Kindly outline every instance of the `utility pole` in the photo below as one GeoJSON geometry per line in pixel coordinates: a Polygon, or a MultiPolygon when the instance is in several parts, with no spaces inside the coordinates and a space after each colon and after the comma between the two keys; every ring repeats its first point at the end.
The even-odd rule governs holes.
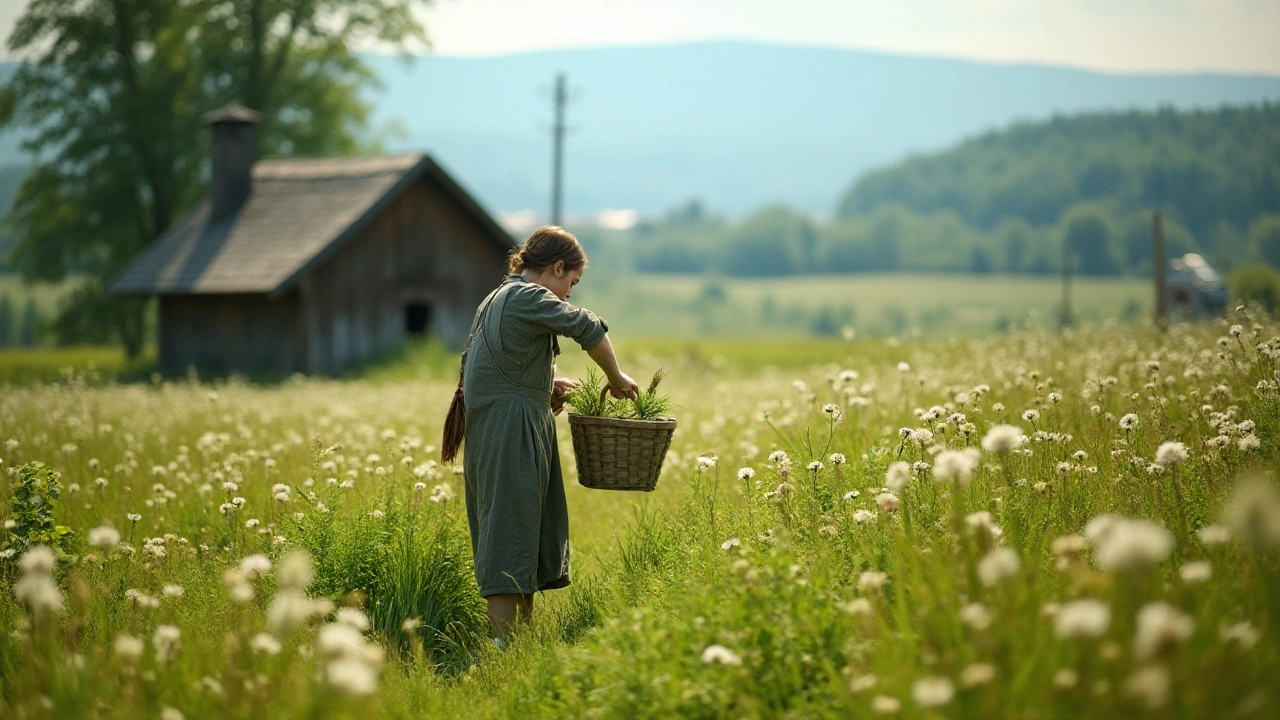
{"type": "Polygon", "coordinates": [[[563,140],[565,132],[564,114],[567,100],[566,82],[565,73],[558,73],[556,77],[556,84],[553,95],[555,122],[553,129],[553,168],[552,191],[551,225],[561,226],[563,147],[563,140]]]}
{"type": "Polygon", "coordinates": [[[1063,274],[1062,305],[1060,320],[1060,327],[1064,330],[1068,328],[1072,323],[1071,296],[1071,266],[1072,256],[1070,248],[1064,242],[1062,269],[1063,274]]]}
{"type": "Polygon", "coordinates": [[[1154,211],[1153,216],[1153,257],[1155,280],[1155,320],[1157,328],[1162,330],[1166,327],[1167,306],[1165,268],[1162,229],[1162,218],[1159,211],[1154,211]]]}

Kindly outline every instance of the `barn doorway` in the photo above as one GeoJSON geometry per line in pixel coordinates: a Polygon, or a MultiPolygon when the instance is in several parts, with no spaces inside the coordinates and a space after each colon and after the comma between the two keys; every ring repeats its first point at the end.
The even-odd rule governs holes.
{"type": "Polygon", "coordinates": [[[405,306],[405,327],[407,335],[411,337],[422,337],[426,335],[430,327],[432,314],[430,305],[426,303],[410,303],[405,306]]]}

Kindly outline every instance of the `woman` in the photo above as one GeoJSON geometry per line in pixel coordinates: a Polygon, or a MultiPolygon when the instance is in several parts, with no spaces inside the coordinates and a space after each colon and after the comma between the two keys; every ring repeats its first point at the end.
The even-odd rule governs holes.
{"type": "Polygon", "coordinates": [[[589,311],[573,307],[567,301],[586,268],[586,254],[574,236],[561,228],[548,226],[535,231],[510,256],[508,277],[480,306],[473,323],[471,337],[462,358],[460,388],[465,399],[465,496],[479,591],[486,600],[496,644],[502,645],[515,622],[531,618],[534,592],[569,585],[568,517],[553,415],[559,414],[564,397],[575,385],[574,381],[553,377],[555,355],[559,355],[558,334],[573,338],[605,372],[613,397],[636,398],[638,385],[619,369],[607,332],[607,323],[589,311]]]}

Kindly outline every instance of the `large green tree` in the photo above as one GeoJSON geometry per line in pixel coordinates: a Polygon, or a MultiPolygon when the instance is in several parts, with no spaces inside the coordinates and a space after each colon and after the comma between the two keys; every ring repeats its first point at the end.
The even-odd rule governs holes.
{"type": "Polygon", "coordinates": [[[106,325],[135,357],[143,341],[144,303],[106,296],[105,283],[203,195],[207,178],[208,141],[199,120],[203,113],[234,100],[264,112],[258,151],[262,155],[354,152],[369,113],[357,90],[373,78],[350,49],[351,42],[377,40],[397,47],[426,37],[411,9],[427,0],[82,0],[32,0],[7,42],[11,53],[27,59],[0,91],[0,128],[22,126],[35,130],[26,147],[37,162],[17,193],[8,221],[18,238],[10,260],[29,280],[60,281],[73,271],[86,273],[90,282],[62,308],[63,328],[106,325]]]}

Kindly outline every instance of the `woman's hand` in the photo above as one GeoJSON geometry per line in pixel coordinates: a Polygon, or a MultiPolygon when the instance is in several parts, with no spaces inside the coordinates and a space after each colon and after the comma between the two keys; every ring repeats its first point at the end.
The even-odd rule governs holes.
{"type": "Polygon", "coordinates": [[[576,381],[566,378],[556,378],[554,381],[551,400],[551,407],[554,415],[558,416],[563,409],[564,400],[567,395],[579,385],[576,381]]]}
{"type": "Polygon", "coordinates": [[[617,377],[610,380],[610,393],[615,398],[625,398],[635,400],[638,396],[638,386],[636,382],[624,373],[619,372],[617,377]]]}

